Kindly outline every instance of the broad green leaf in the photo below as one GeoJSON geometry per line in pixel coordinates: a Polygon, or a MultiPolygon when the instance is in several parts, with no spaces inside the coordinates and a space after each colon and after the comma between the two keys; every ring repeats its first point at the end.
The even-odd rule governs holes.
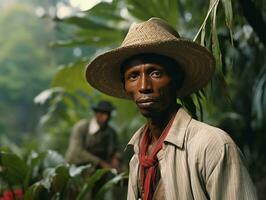
{"type": "Polygon", "coordinates": [[[29,168],[27,175],[25,179],[25,188],[27,188],[30,182],[30,180],[35,178],[36,177],[38,172],[45,157],[47,153],[48,152],[44,152],[37,154],[39,153],[34,152],[31,152],[27,160],[27,164],[29,168]]]}
{"type": "Polygon", "coordinates": [[[25,191],[24,199],[27,200],[37,200],[41,199],[45,200],[46,199],[43,195],[43,193],[45,190],[44,186],[39,182],[38,182],[34,184],[25,191]]]}
{"type": "Polygon", "coordinates": [[[35,183],[29,188],[26,190],[25,195],[25,199],[28,200],[32,200],[45,199],[49,200],[54,198],[58,198],[64,196],[64,190],[68,182],[69,177],[69,171],[67,166],[60,165],[55,168],[46,168],[43,172],[43,179],[35,183]]]}
{"type": "Polygon", "coordinates": [[[42,174],[43,179],[40,180],[40,182],[45,189],[49,191],[51,189],[53,178],[56,174],[55,172],[55,168],[51,167],[46,167],[48,168],[45,168],[42,174]]]}
{"type": "Polygon", "coordinates": [[[120,16],[120,10],[119,10],[116,2],[109,3],[105,2],[101,2],[89,10],[85,12],[80,16],[74,16],[63,19],[64,20],[55,19],[55,21],[61,21],[68,24],[72,24],[80,27],[80,31],[76,32],[77,37],[75,39],[71,40],[58,41],[51,44],[51,46],[56,46],[67,47],[81,45],[86,45],[96,47],[104,47],[112,45],[118,45],[122,39],[125,33],[120,34],[119,29],[124,30],[128,27],[128,22],[120,16]]]}
{"type": "Polygon", "coordinates": [[[178,9],[176,1],[172,0],[158,1],[160,0],[149,0],[145,1],[141,0],[127,0],[127,7],[130,13],[135,17],[141,20],[147,20],[152,17],[158,17],[163,19],[167,21],[172,25],[176,27],[178,20],[178,9]]]}
{"type": "Polygon", "coordinates": [[[61,92],[59,93],[63,92],[63,89],[59,87],[53,87],[55,88],[50,88],[43,91],[34,98],[34,103],[38,104],[42,104],[40,105],[44,104],[56,94],[59,92],[61,92]]]}
{"type": "Polygon", "coordinates": [[[125,32],[123,32],[119,30],[108,30],[106,31],[100,30],[86,29],[82,29],[76,32],[77,36],[81,37],[83,39],[89,38],[93,38],[93,36],[96,36],[102,38],[117,38],[122,39],[126,34],[126,29],[122,30],[125,32]]]}
{"type": "Polygon", "coordinates": [[[3,170],[4,179],[8,179],[7,180],[10,184],[19,185],[23,185],[29,169],[25,162],[20,158],[16,155],[12,153],[0,152],[0,165],[4,171],[3,170]]]}
{"type": "Polygon", "coordinates": [[[64,166],[58,166],[55,171],[55,176],[53,177],[52,188],[52,189],[54,192],[58,192],[63,194],[65,188],[66,188],[68,181],[70,177],[69,172],[69,167],[62,165],[64,166]]]}
{"type": "Polygon", "coordinates": [[[155,8],[154,10],[156,10],[153,12],[157,13],[157,14],[153,16],[159,17],[166,20],[167,21],[174,27],[176,27],[178,24],[179,15],[177,1],[173,0],[163,0],[165,1],[157,0],[153,0],[150,2],[152,2],[155,8]]]}
{"type": "Polygon", "coordinates": [[[85,44],[83,39],[74,39],[72,40],[58,40],[55,42],[50,43],[49,46],[52,47],[71,47],[80,45],[84,45],[85,44]]]}
{"type": "Polygon", "coordinates": [[[89,105],[91,100],[91,96],[89,95],[88,95],[87,91],[76,91],[78,92],[70,93],[70,95],[72,95],[73,102],[76,104],[73,106],[73,110],[74,108],[76,111],[76,107],[77,105],[82,108],[88,108],[89,105]]]}
{"type": "Polygon", "coordinates": [[[173,0],[167,0],[169,1],[164,1],[168,3],[167,7],[168,7],[167,9],[169,10],[168,14],[168,18],[167,18],[169,22],[173,27],[177,27],[179,24],[180,13],[178,12],[179,10],[178,6],[177,1],[173,0]]]}
{"type": "Polygon", "coordinates": [[[22,152],[20,147],[12,141],[6,136],[2,134],[0,134],[0,152],[11,152],[16,155],[20,157],[23,157],[23,152],[22,152]]]}
{"type": "Polygon", "coordinates": [[[210,6],[211,8],[213,4],[214,6],[214,7],[211,14],[211,18],[212,22],[211,25],[212,35],[211,33],[212,41],[212,51],[216,61],[216,68],[219,73],[222,73],[222,62],[221,53],[219,45],[218,34],[217,36],[216,20],[216,16],[218,4],[220,2],[216,3],[218,1],[216,0],[211,0],[210,2],[210,6]]]}
{"type": "Polygon", "coordinates": [[[141,20],[148,20],[150,17],[157,16],[156,13],[154,13],[152,5],[150,2],[150,0],[145,1],[137,0],[127,0],[127,8],[130,13],[135,17],[141,20]]]}
{"type": "Polygon", "coordinates": [[[123,39],[126,34],[126,30],[121,31],[119,30],[109,30],[105,31],[101,30],[85,29],[84,29],[77,32],[77,36],[81,37],[84,41],[85,40],[88,38],[94,38],[95,36],[95,40],[96,40],[96,36],[98,38],[106,39],[110,39],[115,40],[110,44],[119,43],[123,40],[123,39]]]}
{"type": "Polygon", "coordinates": [[[48,124],[49,122],[54,123],[53,119],[58,118],[62,119],[65,122],[71,124],[75,123],[80,117],[77,112],[76,109],[78,107],[81,109],[87,109],[89,105],[91,97],[86,93],[88,91],[84,91],[80,89],[79,91],[68,91],[62,90],[62,92],[57,94],[57,96],[54,96],[49,102],[49,106],[50,104],[48,111],[41,119],[41,125],[48,124]]]}
{"type": "Polygon", "coordinates": [[[48,150],[46,156],[43,161],[44,168],[48,168],[55,167],[59,165],[61,165],[65,163],[63,158],[62,155],[61,155],[55,151],[51,150],[48,150]]]}
{"type": "Polygon", "coordinates": [[[64,47],[81,46],[88,45],[86,46],[97,47],[118,46],[121,42],[126,34],[126,30],[125,29],[121,30],[114,30],[112,29],[108,30],[96,29],[98,30],[92,29],[81,29],[76,32],[76,38],[72,40],[59,40],[50,44],[51,47],[64,47]]]}
{"type": "Polygon", "coordinates": [[[77,98],[75,97],[76,93],[72,92],[66,92],[64,95],[64,99],[63,97],[62,101],[66,106],[66,107],[70,108],[67,110],[70,110],[75,109],[76,103],[77,98]]]}
{"type": "Polygon", "coordinates": [[[87,91],[88,93],[92,92],[92,89],[86,81],[85,78],[85,69],[86,61],[82,60],[78,60],[78,61],[74,63],[67,66],[62,66],[55,75],[51,85],[53,87],[61,87],[67,90],[68,91],[79,91],[77,90],[87,91]]]}
{"type": "Polygon", "coordinates": [[[111,171],[108,169],[100,169],[98,170],[89,177],[88,178],[86,181],[86,182],[83,186],[76,200],[84,200],[86,194],[90,191],[97,181],[99,181],[103,176],[104,175],[109,172],[111,171]]]}
{"type": "Polygon", "coordinates": [[[65,92],[62,88],[62,92],[59,92],[55,97],[50,100],[49,105],[48,111],[45,115],[44,114],[40,120],[40,124],[43,126],[45,124],[49,123],[51,120],[53,116],[55,116],[59,117],[64,120],[68,120],[68,117],[65,112],[65,106],[63,102],[64,98],[64,94],[65,92]]]}
{"type": "Polygon", "coordinates": [[[129,177],[125,174],[127,173],[122,173],[117,175],[116,175],[110,180],[105,183],[99,190],[96,195],[95,200],[99,200],[103,199],[105,193],[120,182],[129,177]]]}
{"type": "Polygon", "coordinates": [[[113,29],[107,26],[96,22],[88,18],[83,17],[71,16],[73,17],[64,18],[63,20],[57,19],[55,19],[55,21],[59,21],[70,24],[75,25],[81,28],[86,29],[90,29],[99,30],[97,29],[104,30],[109,30],[113,29]]]}
{"type": "Polygon", "coordinates": [[[205,28],[206,24],[207,21],[211,13],[213,13],[213,11],[215,8],[216,6],[216,9],[219,2],[219,0],[210,0],[209,8],[207,13],[202,24],[199,29],[197,33],[193,39],[193,41],[196,41],[203,28],[205,28]]]}
{"type": "Polygon", "coordinates": [[[232,29],[233,13],[232,9],[232,5],[231,0],[222,0],[223,5],[225,13],[225,16],[226,24],[230,30],[232,29]]]}
{"type": "Polygon", "coordinates": [[[86,165],[83,165],[79,166],[71,165],[69,169],[69,173],[71,177],[75,177],[76,176],[81,175],[81,174],[83,171],[88,169],[91,168],[92,165],[90,164],[86,165]]]}
{"type": "Polygon", "coordinates": [[[231,39],[231,43],[233,46],[233,35],[232,30],[233,26],[232,28],[233,16],[232,5],[231,0],[222,0],[223,5],[225,13],[225,18],[226,24],[229,30],[231,39]]]}
{"type": "Polygon", "coordinates": [[[96,37],[90,38],[86,38],[84,39],[84,43],[82,44],[87,44],[88,46],[95,47],[102,47],[102,48],[115,45],[115,44],[119,44],[118,43],[117,39],[114,40],[114,39],[110,37],[108,38],[103,38],[95,36],[96,37]]]}
{"type": "Polygon", "coordinates": [[[86,11],[87,15],[92,16],[98,17],[100,21],[102,19],[109,21],[112,21],[116,23],[123,22],[125,19],[120,15],[120,11],[118,8],[118,4],[113,1],[112,3],[104,2],[102,2],[93,7],[93,8],[86,11]]]}

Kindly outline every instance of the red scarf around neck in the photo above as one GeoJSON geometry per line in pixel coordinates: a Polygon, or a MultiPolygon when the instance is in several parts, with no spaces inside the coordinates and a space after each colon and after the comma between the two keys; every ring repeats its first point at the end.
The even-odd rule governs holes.
{"type": "Polygon", "coordinates": [[[154,191],[152,191],[151,185],[155,180],[156,174],[156,170],[158,166],[158,162],[157,153],[162,149],[162,145],[164,141],[165,137],[166,137],[173,122],[175,116],[173,116],[163,131],[156,144],[153,148],[151,154],[147,155],[148,148],[150,144],[151,141],[150,136],[150,132],[147,124],[144,130],[144,134],[140,144],[140,152],[139,156],[140,164],[141,176],[141,180],[142,186],[144,190],[144,200],[151,200],[153,196],[154,191]],[[146,173],[145,175],[145,171],[146,169],[146,173]]]}

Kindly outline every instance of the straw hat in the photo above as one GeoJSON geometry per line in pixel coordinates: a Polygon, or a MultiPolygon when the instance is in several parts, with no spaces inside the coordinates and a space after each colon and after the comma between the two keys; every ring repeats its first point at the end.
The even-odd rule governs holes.
{"type": "Polygon", "coordinates": [[[176,91],[178,98],[186,96],[198,90],[206,85],[212,77],[215,67],[215,62],[213,57],[206,48],[203,47],[194,42],[189,41],[179,37],[179,35],[171,26],[161,19],[157,18],[152,18],[147,21],[132,25],[129,30],[123,42],[120,47],[109,51],[97,57],[88,64],[86,71],[86,80],[95,88],[106,94],[121,98],[129,98],[125,91],[120,75],[120,68],[124,61],[135,55],[145,53],[152,53],[167,56],[177,61],[185,73],[185,78],[182,87],[176,91]]]}

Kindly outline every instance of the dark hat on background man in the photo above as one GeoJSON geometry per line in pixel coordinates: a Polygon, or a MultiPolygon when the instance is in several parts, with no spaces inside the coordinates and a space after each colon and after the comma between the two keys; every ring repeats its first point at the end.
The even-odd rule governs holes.
{"type": "Polygon", "coordinates": [[[111,113],[114,109],[115,111],[115,108],[112,104],[112,103],[108,101],[103,100],[99,102],[97,103],[99,104],[92,106],[92,109],[96,112],[106,112],[111,113]]]}
{"type": "Polygon", "coordinates": [[[86,72],[86,80],[95,88],[106,94],[121,98],[131,98],[125,93],[123,82],[121,81],[120,72],[121,67],[126,60],[136,55],[146,53],[153,53],[169,57],[175,60],[181,67],[185,74],[184,81],[181,87],[176,92],[178,98],[186,96],[198,90],[207,85],[207,84],[211,79],[215,69],[215,60],[211,53],[204,47],[192,41],[190,41],[180,37],[173,27],[163,20],[158,18],[152,18],[147,21],[135,24],[131,26],[126,37],[120,47],[111,50],[98,56],[88,64],[86,72]]]}

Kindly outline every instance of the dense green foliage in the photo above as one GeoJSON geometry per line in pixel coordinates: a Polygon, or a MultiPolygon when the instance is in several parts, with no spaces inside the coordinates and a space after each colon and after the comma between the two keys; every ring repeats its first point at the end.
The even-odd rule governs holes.
{"type": "Polygon", "coordinates": [[[0,107],[1,111],[0,122],[0,129],[1,133],[8,133],[10,138],[18,141],[20,137],[17,133],[23,134],[30,130],[34,130],[34,127],[37,122],[36,118],[39,114],[32,101],[35,96],[48,85],[52,74],[51,66],[54,62],[50,59],[48,47],[44,48],[40,48],[45,41],[51,40],[48,30],[46,31],[35,16],[27,6],[21,5],[16,5],[18,6],[10,7],[1,13],[0,22],[1,29],[0,32],[0,42],[1,46],[0,57],[0,82],[1,100],[0,107]],[[32,113],[25,119],[25,112],[32,113]]]}
{"type": "MultiPolygon", "coordinates": [[[[34,100],[46,110],[45,114],[41,117],[38,129],[40,136],[23,147],[25,154],[21,153],[21,149],[13,148],[19,155],[30,155],[32,146],[38,151],[45,149],[54,149],[64,154],[73,124],[80,119],[91,116],[90,106],[103,98],[111,100],[117,108],[112,123],[118,131],[122,150],[132,133],[144,122],[132,103],[104,95],[90,87],[86,82],[84,75],[85,65],[95,56],[109,49],[117,47],[123,39],[131,23],[148,19],[154,16],[164,18],[177,29],[181,36],[194,40],[206,47],[214,54],[217,63],[216,72],[211,84],[207,88],[180,101],[190,111],[193,116],[211,124],[218,126],[227,131],[239,145],[246,157],[252,177],[259,189],[259,193],[263,198],[263,183],[266,179],[266,157],[264,153],[266,124],[266,63],[265,58],[266,2],[259,0],[245,0],[241,1],[221,0],[199,1],[187,0],[181,1],[167,0],[163,1],[153,0],[114,0],[110,3],[101,2],[88,11],[78,12],[74,15],[62,19],[52,16],[54,28],[59,31],[51,38],[47,37],[50,33],[36,22],[41,19],[32,19],[28,26],[35,31],[27,32],[26,26],[16,26],[16,32],[8,31],[8,25],[12,26],[13,22],[7,24],[3,14],[0,18],[0,27],[7,26],[6,30],[1,28],[0,33],[5,35],[5,40],[0,38],[1,49],[0,56],[0,100],[4,100],[5,104],[0,103],[1,112],[6,113],[0,116],[0,132],[5,132],[8,126],[14,125],[14,121],[10,113],[14,113],[18,106],[30,113],[35,113],[22,103],[32,101],[34,96],[46,87],[34,100]],[[46,85],[51,73],[48,66],[59,64],[62,64],[52,79],[50,87],[46,85]],[[52,49],[47,51],[37,47],[39,34],[42,42],[52,41],[52,49]],[[72,50],[77,53],[76,58],[72,54],[72,50]],[[52,56],[48,52],[58,52],[52,56]],[[20,41],[28,41],[26,45],[20,41]],[[17,32],[22,32],[18,38],[17,32]]],[[[64,184],[69,181],[69,165],[54,165],[53,174],[57,170],[63,180],[64,184]]],[[[35,183],[45,181],[40,177],[30,181],[30,178],[25,179],[25,183],[21,183],[20,187],[42,190],[35,183]]],[[[93,179],[84,184],[80,198],[84,196],[93,179]]],[[[20,173],[18,177],[30,177],[27,170],[20,173]]],[[[24,170],[29,167],[28,163],[18,161],[24,170]]],[[[56,2],[48,2],[44,6],[48,11],[49,5],[54,6],[56,2]]],[[[31,123],[36,125],[36,120],[21,117],[31,123]]],[[[63,198],[64,192],[59,191],[59,198],[63,198]]],[[[11,172],[11,182],[7,176],[8,184],[13,183],[11,172]]],[[[54,193],[47,194],[50,198],[54,193]]],[[[10,20],[16,15],[10,15],[10,20]]],[[[26,12],[24,8],[20,11],[26,12]]],[[[14,133],[19,132],[14,129],[14,133]]]]}
{"type": "Polygon", "coordinates": [[[118,174],[107,169],[100,169],[98,170],[88,178],[84,178],[82,174],[85,170],[89,170],[91,167],[90,165],[77,167],[73,165],[66,164],[62,156],[55,152],[50,150],[42,153],[32,152],[26,157],[24,159],[19,157],[15,154],[2,150],[0,153],[0,178],[1,185],[0,190],[9,191],[14,191],[19,189],[23,191],[23,199],[28,200],[34,200],[45,199],[49,200],[54,199],[60,200],[61,199],[69,199],[73,193],[77,191],[76,198],[78,200],[86,200],[86,194],[91,191],[95,183],[108,173],[112,174],[114,178],[111,179],[101,187],[95,199],[102,199],[103,192],[111,188],[119,182],[124,180],[126,177],[125,173],[118,174]]]}

